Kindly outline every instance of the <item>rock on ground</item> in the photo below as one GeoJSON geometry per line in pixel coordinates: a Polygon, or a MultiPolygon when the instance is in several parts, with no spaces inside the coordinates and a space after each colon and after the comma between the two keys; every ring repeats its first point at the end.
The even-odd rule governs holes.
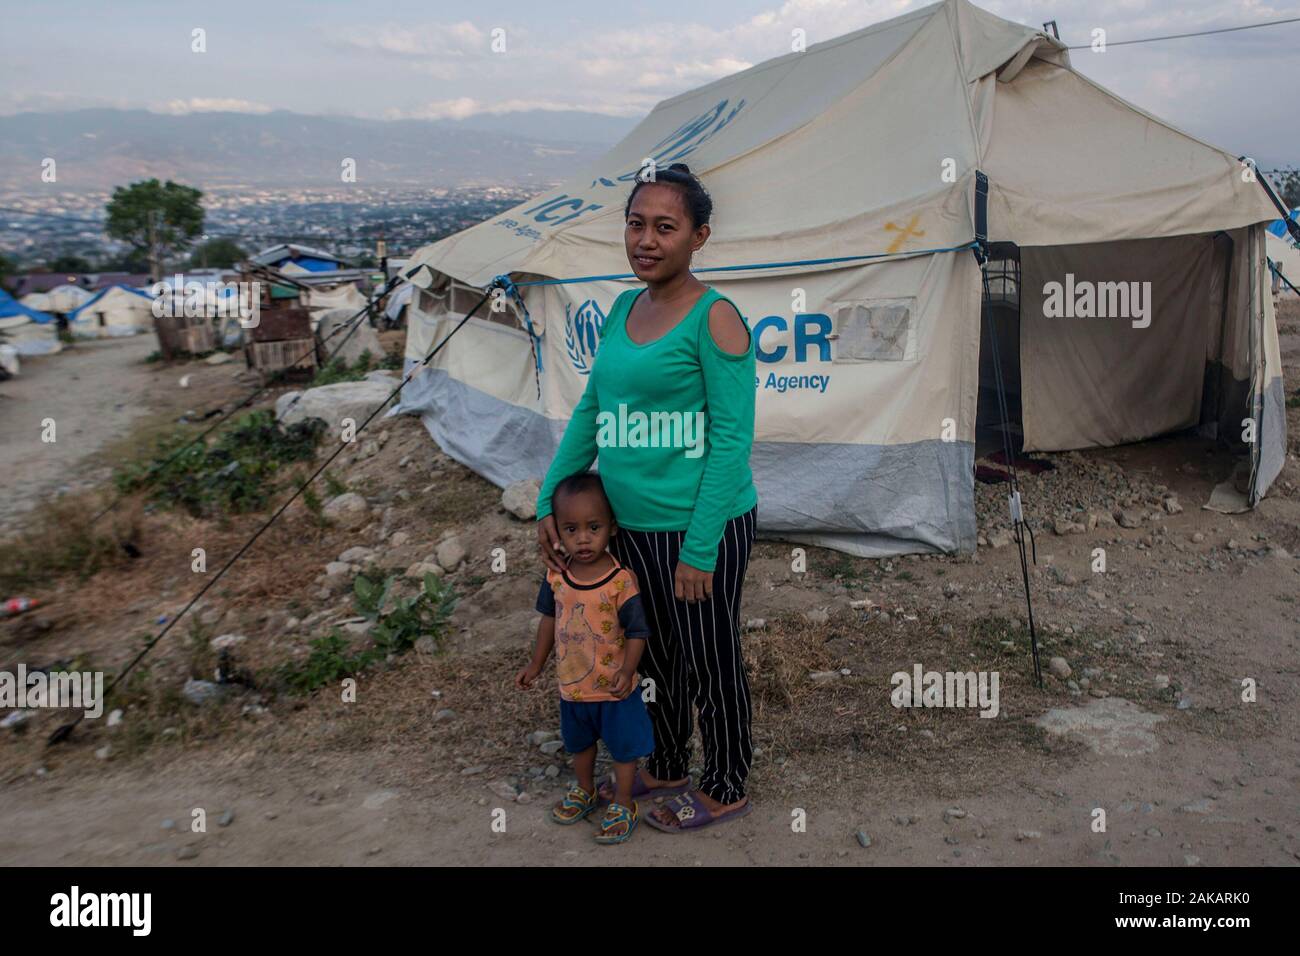
{"type": "Polygon", "coordinates": [[[276,401],[276,417],[287,425],[313,417],[323,419],[336,436],[341,433],[343,420],[350,418],[358,428],[391,394],[392,386],[384,382],[365,380],[356,382],[345,382],[308,389],[302,392],[287,392],[276,401]]]}
{"type": "Polygon", "coordinates": [[[512,483],[503,491],[501,501],[502,507],[519,519],[527,521],[536,518],[536,500],[540,490],[540,482],[535,479],[527,479],[512,483]]]}
{"type": "Polygon", "coordinates": [[[322,512],[323,516],[347,529],[357,529],[369,521],[370,509],[363,496],[354,492],[349,492],[331,499],[323,507],[322,512]]]}
{"type": "Polygon", "coordinates": [[[1067,736],[1082,740],[1097,754],[1105,756],[1133,756],[1157,750],[1159,742],[1151,728],[1165,717],[1145,712],[1128,700],[1116,697],[1102,699],[1091,698],[1081,707],[1054,708],[1033,721],[1053,736],[1067,736]]]}
{"type": "Polygon", "coordinates": [[[440,543],[436,550],[436,559],[438,564],[447,571],[454,571],[466,557],[466,550],[458,537],[453,536],[440,543]]]}

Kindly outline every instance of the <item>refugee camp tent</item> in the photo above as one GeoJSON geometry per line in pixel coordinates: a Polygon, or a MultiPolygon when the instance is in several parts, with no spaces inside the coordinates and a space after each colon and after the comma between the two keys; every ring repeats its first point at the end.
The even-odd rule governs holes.
{"type": "Polygon", "coordinates": [[[354,284],[348,283],[334,287],[322,288],[312,287],[304,291],[301,296],[302,304],[309,310],[313,329],[318,329],[321,321],[328,313],[338,313],[345,319],[354,316],[369,303],[367,297],[360,292],[354,284]]]}
{"type": "MultiPolygon", "coordinates": [[[[1297,294],[1294,289],[1300,289],[1300,249],[1290,234],[1286,222],[1282,219],[1277,219],[1268,226],[1266,236],[1266,252],[1272,266],[1273,276],[1272,288],[1275,294],[1292,296],[1297,294]]],[[[1287,219],[1300,222],[1300,206],[1288,213],[1287,219]]]]}
{"type": "Polygon", "coordinates": [[[1006,424],[1026,451],[1112,446],[1190,427],[1239,443],[1244,418],[1256,418],[1257,442],[1233,447],[1250,461],[1250,501],[1260,498],[1282,467],[1286,445],[1280,360],[1264,255],[1265,226],[1277,216],[1262,187],[1233,155],[1195,139],[1106,91],[1073,69],[1064,45],[1038,30],[997,18],[963,0],[946,1],[772,60],[662,102],[607,155],[554,190],[416,252],[421,290],[408,310],[407,368],[420,361],[501,274],[518,281],[526,311],[480,312],[403,391],[400,410],[418,414],[442,449],[499,485],[543,474],[591,369],[605,317],[619,292],[637,286],[624,253],[622,207],[646,156],[662,167],[683,160],[703,179],[716,202],[712,236],[694,262],[695,274],[735,301],[753,330],[757,351],[755,473],[760,531],[864,554],[975,548],[974,469],[980,391],[991,387],[989,324],[1004,342],[1018,420],[1006,424]],[[981,267],[970,246],[984,220],[1001,289],[985,309],[981,267]]]}
{"type": "Polygon", "coordinates": [[[354,314],[368,304],[368,298],[359,291],[354,284],[348,283],[330,288],[322,288],[312,287],[303,293],[304,306],[313,311],[327,309],[351,309],[354,314]]]}
{"type": "MultiPolygon", "coordinates": [[[[1289,236],[1289,229],[1285,220],[1280,218],[1269,224],[1266,231],[1271,235],[1276,237],[1285,238],[1289,236]]],[[[1293,222],[1300,222],[1300,206],[1290,210],[1287,215],[1286,219],[1293,222]]]]}
{"type": "Polygon", "coordinates": [[[51,311],[50,299],[47,293],[43,292],[33,292],[22,296],[19,300],[22,305],[34,310],[47,313],[51,311]]]}
{"type": "Polygon", "coordinates": [[[73,334],[82,337],[107,337],[129,335],[152,330],[154,326],[153,306],[154,297],[145,291],[122,285],[114,285],[99,292],[69,315],[71,322],[73,334]]]}
{"type": "Polygon", "coordinates": [[[56,353],[63,349],[57,335],[57,324],[53,316],[30,307],[16,300],[7,292],[0,288],[0,341],[11,348],[19,356],[30,356],[56,353]]]}
{"type": "Polygon", "coordinates": [[[52,289],[45,293],[46,303],[44,311],[69,315],[94,297],[94,293],[75,285],[63,284],[52,289]]]}

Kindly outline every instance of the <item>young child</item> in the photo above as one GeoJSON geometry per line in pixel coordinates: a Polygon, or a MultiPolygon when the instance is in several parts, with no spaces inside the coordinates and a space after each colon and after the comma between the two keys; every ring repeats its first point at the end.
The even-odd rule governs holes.
{"type": "Polygon", "coordinates": [[[554,822],[571,825],[593,813],[599,800],[593,778],[598,739],[604,741],[615,762],[615,795],[600,824],[596,842],[606,844],[626,842],[638,823],[638,807],[630,797],[638,759],[654,751],[653,731],[639,687],[637,669],[649,632],[634,576],[607,551],[608,541],[618,530],[598,475],[588,472],[571,476],[556,484],[551,504],[568,562],[564,573],[548,571],[537,598],[536,608],[543,615],[532,660],[515,678],[519,689],[528,689],[537,678],[554,648],[560,692],[561,732],[565,749],[573,755],[578,783],[551,812],[554,822]]]}

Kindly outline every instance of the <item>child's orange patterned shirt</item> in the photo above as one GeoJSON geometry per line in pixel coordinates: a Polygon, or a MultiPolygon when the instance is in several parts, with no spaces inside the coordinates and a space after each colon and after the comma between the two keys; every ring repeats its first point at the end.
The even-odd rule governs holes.
{"type": "Polygon", "coordinates": [[[548,571],[539,591],[536,608],[542,615],[555,617],[555,650],[561,698],[575,702],[619,701],[610,689],[615,676],[624,664],[626,639],[645,639],[650,635],[634,574],[622,566],[611,556],[614,567],[598,581],[588,582],[576,580],[567,572],[548,571]]]}

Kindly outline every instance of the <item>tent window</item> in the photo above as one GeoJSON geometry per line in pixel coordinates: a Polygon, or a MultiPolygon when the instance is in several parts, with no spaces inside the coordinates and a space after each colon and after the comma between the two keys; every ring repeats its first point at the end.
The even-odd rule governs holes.
{"type": "MultiPolygon", "coordinates": [[[[475,306],[481,297],[482,293],[458,282],[452,282],[451,287],[451,294],[450,311],[462,316],[475,306]]],[[[482,310],[477,314],[482,315],[482,310]]]]}
{"type": "Polygon", "coordinates": [[[854,363],[874,361],[901,361],[914,356],[914,350],[911,318],[915,300],[910,299],[871,300],[843,304],[836,310],[835,332],[838,340],[833,359],[834,363],[854,363]]]}
{"type": "MultiPolygon", "coordinates": [[[[451,299],[450,310],[459,315],[463,315],[475,307],[483,296],[483,291],[468,285],[453,281],[451,285],[451,299]]],[[[515,310],[510,307],[500,312],[493,312],[491,308],[492,300],[488,300],[475,314],[475,318],[493,322],[514,329],[519,329],[522,325],[517,319],[515,310]]]]}
{"type": "Polygon", "coordinates": [[[1019,307],[1021,274],[1019,259],[1005,258],[1007,259],[992,259],[985,264],[984,270],[987,281],[987,303],[1003,303],[1019,307]]]}
{"type": "Polygon", "coordinates": [[[417,311],[426,315],[433,314],[437,309],[440,302],[445,301],[446,295],[436,297],[433,293],[422,288],[417,287],[413,294],[414,300],[417,307],[417,311]]]}

